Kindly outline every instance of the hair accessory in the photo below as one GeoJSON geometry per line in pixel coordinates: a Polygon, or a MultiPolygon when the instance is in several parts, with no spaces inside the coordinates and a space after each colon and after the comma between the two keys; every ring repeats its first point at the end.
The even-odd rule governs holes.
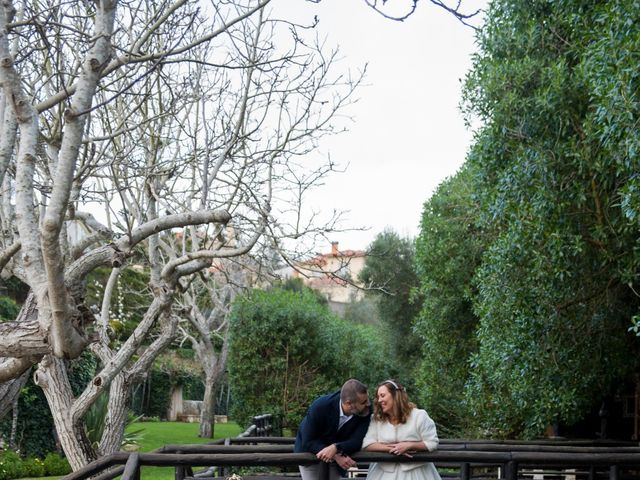
{"type": "Polygon", "coordinates": [[[392,385],[395,389],[396,390],[402,390],[402,388],[392,380],[386,380],[381,383],[383,384],[387,384],[387,383],[392,385]]]}

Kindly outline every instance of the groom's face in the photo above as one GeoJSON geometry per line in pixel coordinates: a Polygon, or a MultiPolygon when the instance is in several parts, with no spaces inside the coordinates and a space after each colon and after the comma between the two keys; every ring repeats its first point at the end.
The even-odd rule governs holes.
{"type": "Polygon", "coordinates": [[[369,413],[370,402],[367,393],[358,394],[357,398],[354,402],[350,401],[349,402],[350,413],[354,415],[363,416],[367,416],[369,413]]]}

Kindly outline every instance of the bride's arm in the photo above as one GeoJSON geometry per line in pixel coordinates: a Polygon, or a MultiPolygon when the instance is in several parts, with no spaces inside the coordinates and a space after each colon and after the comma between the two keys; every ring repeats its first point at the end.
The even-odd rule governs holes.
{"type": "Polygon", "coordinates": [[[374,442],[369,444],[363,449],[363,450],[371,452],[377,452],[390,453],[392,445],[390,444],[379,442],[374,442]]]}
{"type": "Polygon", "coordinates": [[[362,450],[372,452],[379,452],[390,453],[390,445],[379,441],[380,437],[379,431],[380,423],[372,419],[370,423],[369,427],[362,444],[362,450]]]}

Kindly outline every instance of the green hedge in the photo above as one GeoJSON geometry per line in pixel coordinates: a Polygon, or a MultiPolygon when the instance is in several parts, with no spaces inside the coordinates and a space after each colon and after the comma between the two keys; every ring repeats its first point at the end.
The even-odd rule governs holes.
{"type": "Polygon", "coordinates": [[[307,290],[294,291],[276,287],[270,291],[256,290],[236,300],[233,307],[230,326],[229,378],[233,399],[232,417],[242,426],[247,426],[252,416],[264,413],[275,414],[282,427],[295,430],[303,417],[309,404],[316,396],[337,390],[347,378],[357,378],[366,383],[374,385],[387,375],[388,348],[383,337],[375,327],[350,323],[335,316],[323,305],[319,303],[316,296],[307,290]]]}

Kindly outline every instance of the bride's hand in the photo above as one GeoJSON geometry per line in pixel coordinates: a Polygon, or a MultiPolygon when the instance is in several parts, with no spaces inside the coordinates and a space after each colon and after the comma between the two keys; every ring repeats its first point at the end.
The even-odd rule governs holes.
{"type": "Polygon", "coordinates": [[[408,453],[411,446],[411,442],[400,442],[393,444],[389,445],[390,448],[389,453],[397,455],[403,455],[409,458],[413,457],[408,453]]]}

